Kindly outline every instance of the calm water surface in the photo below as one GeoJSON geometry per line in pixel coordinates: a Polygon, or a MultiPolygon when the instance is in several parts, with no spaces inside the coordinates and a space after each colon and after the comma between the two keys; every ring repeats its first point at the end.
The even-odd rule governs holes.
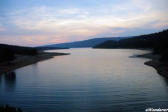
{"type": "Polygon", "coordinates": [[[68,52],[72,54],[65,56],[60,56],[18,69],[14,71],[11,76],[4,75],[0,75],[0,104],[8,104],[13,106],[20,107],[26,112],[118,112],[141,112],[145,111],[145,109],[150,107],[155,108],[168,108],[168,81],[156,73],[155,69],[151,67],[142,64],[149,59],[141,58],[135,58],[129,57],[136,54],[141,54],[146,53],[149,51],[137,50],[126,50],[117,49],[113,50],[97,49],[70,49],[68,50],[59,50],[59,52],[68,52]]]}

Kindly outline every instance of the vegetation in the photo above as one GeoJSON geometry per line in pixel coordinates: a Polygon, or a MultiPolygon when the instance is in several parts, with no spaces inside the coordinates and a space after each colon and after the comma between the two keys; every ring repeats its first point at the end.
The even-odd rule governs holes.
{"type": "Polygon", "coordinates": [[[54,44],[50,45],[40,46],[41,47],[45,47],[43,48],[47,47],[52,48],[53,47],[57,48],[55,47],[62,48],[83,48],[92,47],[96,45],[106,41],[109,40],[119,40],[123,38],[124,37],[105,37],[103,38],[95,38],[86,40],[71,42],[66,43],[54,44]]]}
{"type": "Polygon", "coordinates": [[[16,46],[10,45],[0,44],[0,62],[6,61],[10,61],[14,59],[15,59],[15,55],[36,55],[37,54],[37,50],[34,48],[26,47],[16,46]]]}
{"type": "Polygon", "coordinates": [[[9,61],[14,59],[15,57],[13,51],[7,48],[5,49],[6,48],[1,48],[0,46],[0,53],[1,51],[0,56],[0,62],[6,61],[9,60],[9,61]]]}
{"type": "Polygon", "coordinates": [[[93,48],[148,48],[153,49],[154,52],[152,53],[156,54],[160,54],[161,56],[161,61],[168,61],[168,30],[164,30],[164,31],[156,33],[145,35],[137,36],[132,38],[124,39],[117,41],[107,41],[96,46],[93,48]]]}

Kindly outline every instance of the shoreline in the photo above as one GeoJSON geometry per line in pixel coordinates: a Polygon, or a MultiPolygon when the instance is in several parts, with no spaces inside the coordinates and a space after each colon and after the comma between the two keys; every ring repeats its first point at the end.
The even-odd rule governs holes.
{"type": "Polygon", "coordinates": [[[0,75],[5,73],[14,71],[16,69],[29,65],[34,64],[38,62],[46,60],[55,57],[53,56],[58,56],[69,55],[69,53],[54,53],[50,52],[52,53],[44,52],[40,52],[39,54],[31,56],[25,55],[18,56],[15,60],[8,62],[6,62],[0,63],[0,75]]]}
{"type": "Polygon", "coordinates": [[[168,78],[168,63],[159,61],[160,57],[160,55],[154,55],[151,53],[146,53],[148,54],[137,55],[137,57],[147,58],[151,60],[144,63],[144,64],[152,67],[155,68],[158,74],[166,78],[168,78]]]}

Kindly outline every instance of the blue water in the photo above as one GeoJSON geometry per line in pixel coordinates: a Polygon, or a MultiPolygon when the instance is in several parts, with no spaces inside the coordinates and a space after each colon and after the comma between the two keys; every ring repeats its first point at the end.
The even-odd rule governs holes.
{"type": "Polygon", "coordinates": [[[117,49],[110,50],[102,49],[70,49],[66,50],[59,50],[59,52],[68,52],[72,55],[60,56],[18,69],[9,75],[0,75],[0,104],[8,104],[12,106],[21,107],[24,112],[143,112],[147,108],[168,108],[168,81],[158,74],[157,74],[156,70],[151,67],[144,65],[144,62],[149,60],[144,58],[131,58],[132,55],[139,54],[147,53],[148,51],[141,50],[117,49]]]}

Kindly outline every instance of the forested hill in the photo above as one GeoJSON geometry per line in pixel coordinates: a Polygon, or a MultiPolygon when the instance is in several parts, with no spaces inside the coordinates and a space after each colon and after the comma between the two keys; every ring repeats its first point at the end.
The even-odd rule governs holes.
{"type": "Polygon", "coordinates": [[[149,34],[147,35],[143,35],[137,36],[133,38],[124,39],[117,41],[106,41],[94,47],[95,48],[108,48],[106,49],[113,48],[149,48],[153,49],[154,53],[157,54],[161,54],[162,56],[162,60],[167,61],[168,61],[168,30],[164,30],[164,31],[156,33],[149,34]]]}
{"type": "Polygon", "coordinates": [[[15,55],[33,55],[37,54],[37,50],[35,48],[27,47],[16,46],[12,45],[0,44],[0,62],[13,60],[15,57],[15,55]]]}
{"type": "Polygon", "coordinates": [[[124,38],[132,38],[130,37],[107,37],[103,38],[95,38],[87,40],[79,41],[72,42],[66,43],[54,44],[50,45],[46,45],[37,47],[38,48],[42,48],[40,47],[45,48],[50,48],[51,49],[56,47],[57,49],[57,47],[60,48],[81,48],[92,47],[108,40],[112,40],[117,41],[124,38]]]}

